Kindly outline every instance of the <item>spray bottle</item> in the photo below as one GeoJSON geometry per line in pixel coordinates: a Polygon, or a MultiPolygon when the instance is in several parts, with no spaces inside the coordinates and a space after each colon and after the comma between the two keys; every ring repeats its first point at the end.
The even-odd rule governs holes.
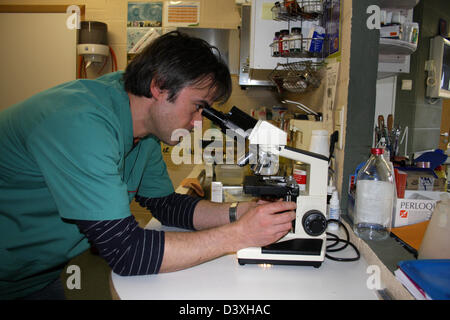
{"type": "MultiPolygon", "coordinates": [[[[328,214],[329,219],[338,220],[340,219],[340,206],[339,202],[338,191],[335,189],[330,200],[329,211],[329,216],[328,214]]],[[[330,222],[328,225],[328,230],[330,231],[334,231],[339,229],[339,224],[335,222],[330,222]]]]}

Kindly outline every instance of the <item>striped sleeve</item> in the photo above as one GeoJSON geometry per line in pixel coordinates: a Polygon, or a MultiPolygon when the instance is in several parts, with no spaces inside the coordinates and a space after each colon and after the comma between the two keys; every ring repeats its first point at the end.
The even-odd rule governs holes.
{"type": "Polygon", "coordinates": [[[147,230],[140,228],[133,215],[123,219],[99,221],[76,220],[75,222],[94,247],[98,249],[100,256],[103,257],[114,272],[122,276],[154,274],[159,272],[162,261],[164,249],[164,231],[147,230]]]}
{"type": "Polygon", "coordinates": [[[195,207],[201,199],[186,195],[175,193],[173,193],[168,196],[160,198],[147,198],[136,195],[135,199],[141,206],[149,209],[154,217],[158,219],[163,225],[170,226],[192,230],[195,230],[193,223],[193,218],[195,207]]]}
{"type": "MultiPolygon", "coordinates": [[[[124,276],[153,274],[158,273],[161,265],[164,252],[164,245],[165,235],[163,231],[141,229],[133,216],[122,219],[98,221],[82,220],[75,221],[81,231],[88,239],[94,247],[98,249],[100,256],[104,258],[115,273],[124,276]]],[[[196,205],[201,199],[175,193],[170,194],[172,195],[160,198],[150,198],[135,196],[140,205],[149,209],[153,215],[164,225],[171,226],[193,230],[193,216],[196,205]]]]}

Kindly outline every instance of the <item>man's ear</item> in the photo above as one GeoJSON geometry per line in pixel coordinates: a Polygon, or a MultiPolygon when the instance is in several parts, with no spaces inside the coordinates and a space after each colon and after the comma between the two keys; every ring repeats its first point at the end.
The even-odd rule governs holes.
{"type": "Polygon", "coordinates": [[[156,83],[155,79],[152,79],[150,86],[150,90],[152,97],[153,97],[157,100],[159,100],[164,93],[164,90],[161,90],[159,86],[156,83]]]}

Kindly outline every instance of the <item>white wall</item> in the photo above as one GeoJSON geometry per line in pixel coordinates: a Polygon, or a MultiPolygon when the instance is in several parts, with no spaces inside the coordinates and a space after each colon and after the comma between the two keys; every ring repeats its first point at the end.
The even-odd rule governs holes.
{"type": "MultiPolygon", "coordinates": [[[[373,127],[375,128],[378,123],[378,116],[383,114],[385,124],[387,127],[387,118],[389,114],[395,115],[395,106],[396,90],[397,76],[392,76],[394,77],[390,77],[377,80],[376,91],[376,103],[374,119],[374,123],[373,127]]],[[[373,135],[373,140],[375,137],[373,135]]]]}

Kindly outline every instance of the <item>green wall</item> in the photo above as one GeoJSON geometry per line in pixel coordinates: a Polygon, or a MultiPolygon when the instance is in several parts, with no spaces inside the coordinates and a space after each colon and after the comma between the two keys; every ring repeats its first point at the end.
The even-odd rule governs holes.
{"type": "Polygon", "coordinates": [[[378,63],[379,30],[375,29],[371,30],[367,28],[366,21],[369,16],[366,12],[368,6],[378,3],[377,1],[369,0],[352,0],[352,16],[349,89],[348,94],[347,116],[346,139],[344,154],[343,183],[342,187],[341,208],[347,208],[347,201],[348,179],[349,175],[353,173],[358,164],[368,159],[372,143],[373,131],[373,125],[375,110],[377,73],[378,63]]]}
{"type": "Polygon", "coordinates": [[[397,86],[395,112],[395,124],[399,124],[403,127],[408,126],[409,130],[408,141],[408,153],[437,148],[439,141],[440,128],[442,108],[442,99],[431,101],[425,97],[427,72],[425,70],[425,61],[429,59],[429,55],[430,39],[438,34],[438,24],[440,18],[446,20],[448,25],[450,24],[450,0],[421,0],[414,9],[413,21],[419,23],[419,40],[417,50],[411,55],[410,70],[410,74],[402,74],[397,77],[397,86]],[[407,91],[401,90],[401,83],[403,79],[408,79],[413,81],[413,86],[412,91],[407,91]]]}

